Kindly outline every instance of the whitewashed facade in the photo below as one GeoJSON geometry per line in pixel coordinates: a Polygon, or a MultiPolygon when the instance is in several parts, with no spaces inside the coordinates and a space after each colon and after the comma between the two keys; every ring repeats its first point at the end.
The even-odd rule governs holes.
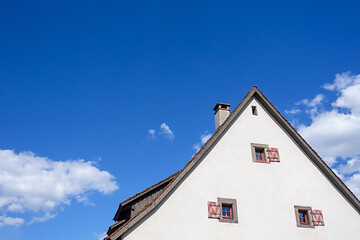
{"type": "Polygon", "coordinates": [[[360,239],[360,205],[358,200],[321,160],[311,148],[289,128],[288,124],[255,86],[231,115],[188,165],[173,178],[167,186],[162,189],[156,199],[146,205],[138,214],[127,221],[109,235],[109,239],[137,240],[142,239],[152,240],[187,239],[245,239],[249,240],[272,239],[287,239],[318,240],[339,239],[356,240],[360,239]],[[224,222],[215,218],[208,218],[208,202],[218,202],[218,198],[232,199],[236,201],[236,207],[232,206],[232,217],[237,216],[237,222],[224,222]],[[262,144],[279,149],[280,162],[256,162],[253,155],[252,144],[262,144]],[[322,212],[324,226],[315,226],[311,221],[311,211],[307,219],[309,226],[299,226],[299,216],[294,206],[309,207],[322,212]],[[256,107],[256,115],[254,115],[254,107],[256,107]]]}

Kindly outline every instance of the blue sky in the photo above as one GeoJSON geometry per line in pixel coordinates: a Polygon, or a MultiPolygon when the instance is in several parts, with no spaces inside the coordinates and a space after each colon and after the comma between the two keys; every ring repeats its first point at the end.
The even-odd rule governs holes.
{"type": "Polygon", "coordinates": [[[0,167],[0,234],[3,238],[20,239],[44,239],[50,235],[53,239],[97,239],[111,224],[119,202],[181,169],[210,133],[214,132],[213,106],[219,101],[232,104],[232,110],[255,84],[327,161],[356,194],[360,195],[360,151],[356,148],[360,143],[360,109],[360,43],[360,4],[356,1],[224,1],[183,1],[179,2],[157,1],[43,1],[30,2],[14,0],[0,3],[0,167]],[[325,150],[329,143],[334,146],[331,152],[325,150]],[[329,135],[328,128],[337,129],[329,135]]]}

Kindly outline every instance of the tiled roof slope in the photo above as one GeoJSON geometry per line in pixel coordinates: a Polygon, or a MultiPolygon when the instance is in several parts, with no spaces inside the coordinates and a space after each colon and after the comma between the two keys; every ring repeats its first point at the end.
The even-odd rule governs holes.
{"type": "MultiPolygon", "coordinates": [[[[107,232],[108,235],[112,234],[115,231],[125,223],[128,221],[125,216],[124,211],[125,212],[131,208],[131,213],[132,211],[135,215],[137,209],[132,206],[137,203],[145,200],[150,198],[150,201],[153,195],[158,194],[159,191],[163,188],[167,186],[171,180],[175,177],[178,172],[177,172],[163,180],[155,184],[136,194],[120,203],[117,211],[113,219],[113,220],[117,222],[110,226],[107,232]]],[[[143,209],[138,209],[141,210],[143,209]]]]}
{"type": "Polygon", "coordinates": [[[163,180],[153,185],[138,193],[127,199],[120,203],[121,204],[123,205],[128,203],[133,200],[136,199],[136,198],[141,196],[147,192],[150,191],[155,188],[166,182],[171,180],[171,179],[175,177],[178,172],[175,173],[163,180]]]}
{"type": "Polygon", "coordinates": [[[155,199],[148,204],[132,218],[113,233],[104,239],[116,240],[135,224],[145,216],[161,202],[169,192],[173,189],[198,161],[207,155],[207,154],[232,124],[245,107],[250,100],[254,97],[258,100],[275,119],[289,134],[314,163],[343,195],[352,205],[356,211],[360,214],[360,201],[342,181],[310,146],[272,104],[255,85],[246,95],[229,116],[202,147],[184,167],[183,169],[179,171],[166,187],[157,195],[155,199]]]}

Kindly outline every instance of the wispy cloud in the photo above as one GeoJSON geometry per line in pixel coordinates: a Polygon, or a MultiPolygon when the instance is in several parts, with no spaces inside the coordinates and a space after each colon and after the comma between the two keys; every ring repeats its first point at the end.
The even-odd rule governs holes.
{"type": "Polygon", "coordinates": [[[28,224],[29,225],[30,225],[36,222],[44,222],[55,217],[58,214],[52,214],[48,212],[47,211],[44,215],[40,216],[34,216],[28,224]]]}
{"type": "Polygon", "coordinates": [[[345,182],[347,185],[359,199],[360,195],[360,173],[355,173],[357,174],[354,174],[349,178],[346,180],[345,181],[345,182]]]}
{"type": "Polygon", "coordinates": [[[160,127],[160,135],[162,135],[166,138],[170,140],[174,140],[175,136],[171,129],[170,128],[166,123],[162,123],[160,127]]]}
{"type": "Polygon", "coordinates": [[[360,75],[354,75],[349,71],[347,72],[346,72],[338,74],[335,75],[335,79],[333,83],[327,83],[323,85],[323,88],[328,90],[333,91],[335,90],[340,91],[354,85],[358,84],[360,80],[360,75]]]}
{"type": "Polygon", "coordinates": [[[157,140],[156,133],[157,132],[153,129],[149,129],[148,132],[148,136],[147,137],[149,141],[153,141],[157,140]]]}
{"type": "Polygon", "coordinates": [[[91,202],[88,196],[86,195],[88,194],[84,194],[82,195],[78,195],[75,197],[77,201],[77,202],[82,203],[86,206],[95,206],[95,204],[91,202]]]}
{"type": "Polygon", "coordinates": [[[107,236],[106,232],[103,232],[99,234],[98,233],[94,233],[95,238],[98,240],[103,240],[106,236],[107,238],[107,236]]]}
{"type": "MultiPolygon", "coordinates": [[[[322,109],[323,101],[325,100],[325,96],[322,94],[318,94],[312,99],[304,99],[296,103],[297,106],[302,105],[303,105],[307,108],[305,108],[305,112],[309,114],[312,118],[318,115],[319,113],[319,109],[322,109]]],[[[300,111],[296,112],[298,113],[302,110],[298,109],[300,111]]]]}
{"type": "Polygon", "coordinates": [[[206,131],[205,133],[200,135],[200,142],[197,143],[193,145],[193,148],[197,153],[201,148],[208,140],[212,135],[213,134],[209,133],[206,131]]]}
{"type": "MultiPolygon", "coordinates": [[[[0,150],[0,187],[1,191],[0,202],[0,208],[2,212],[8,214],[21,213],[32,218],[29,223],[40,222],[45,221],[51,218],[55,217],[56,213],[51,213],[66,205],[70,205],[72,199],[80,200],[86,198],[89,193],[95,191],[105,194],[110,193],[118,189],[115,179],[109,172],[100,170],[94,166],[95,162],[91,162],[83,160],[54,161],[45,157],[40,157],[31,152],[26,152],[16,153],[12,150],[0,150]],[[38,214],[44,214],[39,217],[38,214]],[[30,216],[35,214],[37,216],[30,216]]],[[[12,216],[2,216],[0,226],[5,224],[5,222],[10,223],[15,226],[24,223],[19,219],[12,216]]]]}
{"type": "Polygon", "coordinates": [[[350,175],[354,173],[359,172],[360,174],[360,159],[359,159],[354,158],[347,161],[346,164],[340,165],[338,168],[339,172],[341,172],[343,174],[350,175]]]}
{"type": "Polygon", "coordinates": [[[289,110],[285,110],[285,113],[288,114],[294,115],[299,113],[302,111],[299,109],[293,109],[289,110]]]}
{"type": "Polygon", "coordinates": [[[309,114],[310,124],[306,125],[300,125],[298,128],[299,133],[317,150],[322,157],[337,173],[356,195],[360,197],[360,148],[357,146],[360,146],[360,75],[353,75],[349,72],[336,74],[335,79],[332,83],[326,83],[322,87],[330,92],[326,92],[336,99],[327,106],[324,103],[326,99],[325,95],[319,93],[313,100],[308,100],[304,99],[295,105],[303,105],[307,108],[305,112],[309,114]]]}
{"type": "Polygon", "coordinates": [[[16,217],[8,217],[4,215],[2,216],[0,216],[0,227],[5,226],[14,226],[18,227],[24,224],[24,219],[16,217]]]}
{"type": "Polygon", "coordinates": [[[301,104],[305,105],[309,107],[316,107],[322,104],[322,103],[324,99],[325,98],[323,94],[317,94],[314,98],[310,100],[308,99],[304,99],[296,103],[296,105],[300,105],[301,104]]]}
{"type": "Polygon", "coordinates": [[[171,129],[170,128],[168,124],[164,123],[163,122],[160,126],[158,133],[157,131],[153,129],[149,129],[148,132],[147,139],[150,141],[154,141],[158,139],[158,136],[161,136],[169,140],[173,140],[175,139],[175,135],[171,129]]]}

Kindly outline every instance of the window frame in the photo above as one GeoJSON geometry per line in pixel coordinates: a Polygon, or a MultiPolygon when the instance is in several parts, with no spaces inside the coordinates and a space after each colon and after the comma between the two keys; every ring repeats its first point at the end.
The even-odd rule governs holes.
{"type": "Polygon", "coordinates": [[[221,214],[219,220],[219,222],[236,223],[238,223],[237,205],[236,199],[223,198],[219,198],[218,196],[217,200],[219,204],[220,202],[221,214]],[[223,218],[223,209],[222,211],[223,204],[226,205],[231,206],[231,219],[227,218],[223,218]]]}
{"type": "Polygon", "coordinates": [[[301,206],[295,205],[294,207],[296,220],[297,226],[297,227],[306,228],[315,228],[313,221],[312,214],[312,208],[309,206],[301,206]],[[306,211],[308,220],[308,224],[302,224],[300,220],[299,214],[299,210],[304,211],[306,211]]]}
{"type": "Polygon", "coordinates": [[[269,145],[265,144],[251,143],[251,150],[253,162],[264,163],[270,163],[269,161],[267,149],[269,145]],[[264,153],[264,160],[262,160],[260,161],[256,159],[256,149],[260,149],[259,148],[263,149],[264,153]]]}

